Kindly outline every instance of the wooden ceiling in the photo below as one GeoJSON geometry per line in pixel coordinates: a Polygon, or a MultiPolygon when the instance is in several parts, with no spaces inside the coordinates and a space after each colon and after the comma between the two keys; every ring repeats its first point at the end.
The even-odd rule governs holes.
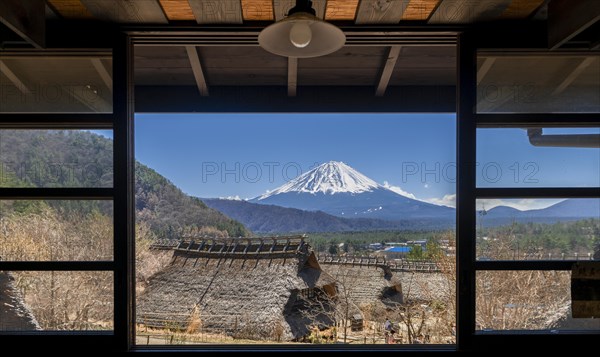
{"type": "MultiPolygon", "coordinates": [[[[279,21],[296,2],[292,0],[103,0],[47,0],[48,5],[56,14],[66,19],[87,19],[94,18],[100,20],[121,23],[134,23],[163,24],[181,21],[195,21],[199,24],[240,24],[253,21],[279,21]]],[[[398,24],[417,21],[440,24],[464,24],[503,19],[527,19],[534,16],[548,5],[546,0],[312,0],[318,16],[328,21],[350,21],[356,24],[398,24]]]]}
{"type": "MultiPolygon", "coordinates": [[[[397,111],[396,98],[403,98],[399,106],[406,110],[418,110],[436,100],[438,111],[453,111],[457,70],[456,35],[465,28],[484,28],[496,36],[494,42],[501,52],[520,38],[535,39],[535,51],[575,51],[575,59],[545,63],[542,67],[568,74],[558,83],[547,83],[540,77],[539,82],[550,94],[578,98],[576,88],[588,86],[579,77],[598,75],[600,42],[600,0],[312,0],[316,15],[341,27],[347,35],[346,45],[338,51],[324,57],[299,59],[276,56],[258,46],[257,35],[262,28],[285,17],[296,0],[48,0],[28,3],[32,14],[45,6],[45,22],[59,23],[66,28],[82,25],[104,28],[106,23],[126,24],[136,39],[134,72],[137,104],[144,102],[149,111],[156,110],[156,103],[170,102],[176,110],[211,110],[220,108],[216,103],[221,99],[226,103],[246,100],[252,109],[260,101],[267,110],[301,109],[302,100],[313,98],[329,111],[348,104],[348,94],[368,99],[367,103],[387,103],[397,111]],[[278,101],[282,107],[275,108],[271,98],[287,94],[287,99],[278,101]],[[532,33],[521,28],[534,29],[532,33]]],[[[22,6],[21,0],[0,0],[12,5],[0,9],[0,20],[28,42],[39,48],[44,48],[43,41],[36,41],[28,22],[18,21],[22,6]]],[[[478,64],[478,74],[482,76],[481,83],[489,81],[502,83],[504,73],[510,69],[512,61],[482,56],[478,64]]],[[[16,90],[23,88],[21,79],[27,80],[28,69],[0,59],[0,81],[14,83],[16,90]]],[[[481,109],[491,111],[508,110],[509,100],[498,103],[477,103],[481,109]]],[[[100,89],[102,85],[96,69],[85,81],[100,89]]],[[[366,103],[364,110],[373,110],[366,103]]]]}
{"type": "MultiPolygon", "coordinates": [[[[331,86],[372,87],[375,95],[383,95],[388,86],[455,86],[456,60],[454,43],[431,46],[415,45],[390,46],[392,42],[366,46],[348,40],[347,46],[333,54],[319,58],[292,60],[270,54],[255,46],[141,46],[136,49],[135,83],[140,86],[197,86],[201,93],[208,95],[211,87],[228,86],[287,86],[289,95],[293,95],[304,86],[331,86]]],[[[170,24],[195,23],[199,25],[233,25],[238,26],[269,23],[283,19],[296,0],[49,0],[48,4],[56,14],[64,19],[94,19],[109,22],[140,24],[170,24]]],[[[505,19],[526,19],[534,16],[547,5],[547,0],[312,0],[317,16],[328,21],[359,26],[366,25],[425,24],[458,24],[505,19]]]]}

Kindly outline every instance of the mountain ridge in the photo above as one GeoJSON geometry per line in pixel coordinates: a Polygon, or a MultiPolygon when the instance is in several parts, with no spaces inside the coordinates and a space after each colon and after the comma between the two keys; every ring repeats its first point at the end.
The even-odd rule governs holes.
{"type": "Polygon", "coordinates": [[[248,200],[252,203],[277,205],[283,207],[312,211],[319,210],[334,216],[348,218],[367,218],[396,221],[403,221],[413,219],[450,219],[453,215],[453,209],[417,200],[398,193],[376,182],[343,162],[330,161],[320,165],[295,179],[265,194],[248,200]]]}
{"type": "Polygon", "coordinates": [[[252,203],[247,201],[223,199],[212,199],[202,198],[203,202],[207,205],[242,223],[254,232],[263,234],[284,233],[299,233],[368,231],[383,230],[389,231],[396,230],[446,229],[453,227],[455,223],[453,219],[435,221],[426,219],[403,221],[389,221],[371,218],[347,218],[331,215],[321,211],[309,211],[272,205],[252,203]]]}

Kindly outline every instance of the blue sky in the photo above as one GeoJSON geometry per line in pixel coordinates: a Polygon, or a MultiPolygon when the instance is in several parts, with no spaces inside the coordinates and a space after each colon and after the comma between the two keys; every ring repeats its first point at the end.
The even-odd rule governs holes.
{"type": "MultiPolygon", "coordinates": [[[[229,197],[252,198],[278,186],[321,163],[332,160],[342,161],[376,181],[416,198],[440,204],[452,205],[455,192],[455,155],[456,126],[454,114],[137,114],[135,125],[136,159],[167,177],[185,192],[198,197],[229,197]]],[[[600,149],[540,148],[533,147],[528,142],[525,129],[480,129],[478,133],[478,186],[485,187],[599,186],[600,149]]],[[[553,203],[549,201],[522,200],[509,202],[511,206],[519,208],[535,208],[553,203]]],[[[564,133],[578,132],[597,133],[597,129],[560,130],[564,133]]],[[[491,201],[485,205],[488,209],[503,202],[491,201]]]]}

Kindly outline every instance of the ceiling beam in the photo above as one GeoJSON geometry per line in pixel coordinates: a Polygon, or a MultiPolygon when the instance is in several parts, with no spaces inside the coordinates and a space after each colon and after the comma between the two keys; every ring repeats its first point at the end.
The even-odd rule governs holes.
{"type": "Polygon", "coordinates": [[[387,1],[375,0],[363,0],[359,3],[355,23],[358,24],[396,24],[400,21],[405,10],[408,5],[408,0],[387,1]]]}
{"type": "Polygon", "coordinates": [[[441,0],[410,0],[410,1],[402,16],[402,20],[413,21],[425,21],[429,19],[440,4],[441,0]]]}
{"type": "Polygon", "coordinates": [[[509,5],[505,11],[501,14],[500,19],[525,19],[535,15],[538,10],[547,0],[513,0],[509,5]]]}
{"type": "Polygon", "coordinates": [[[244,21],[273,21],[274,17],[273,0],[241,0],[242,14],[244,21]]]}
{"type": "Polygon", "coordinates": [[[496,61],[496,57],[487,57],[482,65],[479,69],[477,73],[477,85],[479,85],[485,77],[496,61]]]}
{"type": "Polygon", "coordinates": [[[86,107],[92,112],[107,113],[111,112],[113,108],[111,104],[99,95],[97,90],[92,87],[84,86],[61,86],[62,92],[69,96],[70,96],[86,107]]]}
{"type": "Polygon", "coordinates": [[[240,0],[189,0],[189,4],[193,12],[198,24],[242,24],[243,20],[242,9],[240,0]]]}
{"type": "Polygon", "coordinates": [[[341,21],[345,20],[350,21],[354,21],[355,19],[359,0],[327,0],[325,15],[325,20],[330,20],[341,21]]]}
{"type": "Polygon", "coordinates": [[[112,77],[104,65],[101,59],[99,58],[93,58],[92,57],[91,62],[98,74],[107,87],[112,91],[113,87],[113,82],[112,77]]]}
{"type": "Polygon", "coordinates": [[[297,80],[298,62],[298,58],[292,57],[288,57],[288,96],[291,97],[295,97],[297,93],[297,80]]]}
{"type": "Polygon", "coordinates": [[[115,0],[80,0],[81,2],[93,16],[101,20],[120,23],[133,24],[137,23],[146,24],[167,24],[168,20],[158,0],[131,1],[115,0]]]}
{"type": "Polygon", "coordinates": [[[600,20],[600,1],[596,0],[552,0],[548,6],[548,42],[550,49],[557,49],[576,36],[600,20]]]}
{"type": "Polygon", "coordinates": [[[185,46],[186,50],[192,69],[194,76],[199,92],[201,96],[208,96],[209,94],[208,86],[200,60],[198,50],[195,46],[185,46]]]}
{"type": "Polygon", "coordinates": [[[444,0],[439,5],[431,17],[428,21],[429,24],[465,24],[481,22],[495,19],[505,12],[511,3],[511,0],[444,0]]]}
{"type": "Polygon", "coordinates": [[[382,69],[376,91],[376,96],[383,96],[385,93],[395,66],[401,51],[402,46],[390,46],[388,53],[383,69],[382,69]]]}
{"type": "Polygon", "coordinates": [[[574,68],[556,88],[552,93],[552,97],[560,94],[579,77],[579,75],[597,59],[596,57],[586,57],[574,68]]]}
{"type": "Polygon", "coordinates": [[[14,32],[32,45],[37,48],[41,48],[45,47],[45,30],[46,26],[45,11],[45,1],[33,0],[2,0],[0,3],[0,22],[6,26],[14,32]]]}
{"type": "Polygon", "coordinates": [[[194,21],[195,19],[194,15],[190,6],[187,1],[160,0],[158,0],[168,20],[173,21],[194,21]]]}
{"type": "Polygon", "coordinates": [[[20,79],[6,64],[3,60],[0,59],[0,73],[3,73],[15,86],[18,90],[27,95],[31,93],[31,91],[20,79]]]}

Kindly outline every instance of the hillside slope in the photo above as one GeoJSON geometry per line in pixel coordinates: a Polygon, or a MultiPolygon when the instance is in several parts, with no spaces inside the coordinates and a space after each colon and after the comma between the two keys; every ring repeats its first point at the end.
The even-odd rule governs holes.
{"type": "MultiPolygon", "coordinates": [[[[88,131],[2,130],[0,134],[0,187],[112,187],[113,182],[112,159],[113,161],[112,140],[88,131]]],[[[136,213],[138,222],[145,222],[158,237],[172,239],[179,238],[179,230],[189,227],[211,228],[226,232],[233,237],[249,235],[249,231],[241,224],[215,210],[208,207],[200,200],[185,194],[171,182],[152,169],[136,161],[135,177],[136,213]]],[[[49,205],[60,211],[67,213],[76,211],[82,213],[97,211],[104,214],[111,214],[112,204],[106,201],[48,201],[49,205]]],[[[3,206],[5,215],[10,208],[25,211],[40,203],[26,201],[3,206]]]]}

